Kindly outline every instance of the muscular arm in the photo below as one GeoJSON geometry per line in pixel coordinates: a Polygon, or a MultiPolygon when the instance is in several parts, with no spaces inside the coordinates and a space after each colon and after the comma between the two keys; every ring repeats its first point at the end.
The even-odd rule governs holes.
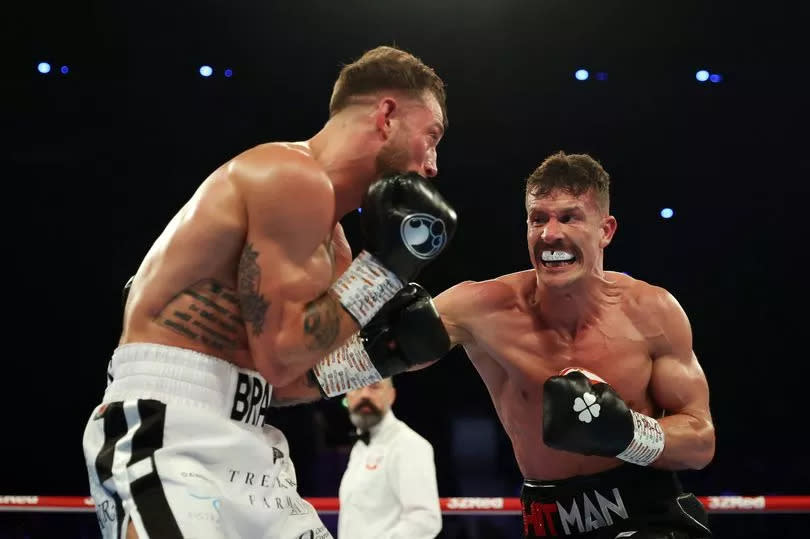
{"type": "Polygon", "coordinates": [[[238,270],[238,289],[251,351],[257,369],[273,386],[282,387],[296,380],[318,361],[359,329],[358,325],[328,290],[335,276],[331,250],[327,241],[334,225],[334,195],[330,181],[310,159],[292,150],[258,148],[229,166],[229,173],[242,190],[248,219],[248,231],[238,270]]]}
{"type": "MultiPolygon", "coordinates": [[[[471,334],[465,329],[464,318],[465,307],[469,307],[470,299],[470,287],[475,284],[471,281],[460,283],[441,293],[433,300],[442,322],[450,338],[450,348],[473,341],[471,334]]],[[[440,359],[436,357],[434,361],[424,362],[412,366],[407,370],[411,372],[421,370],[434,364],[440,359]]]]}
{"type": "Polygon", "coordinates": [[[709,389],[704,373],[692,349],[692,335],[690,325],[686,315],[673,296],[660,289],[655,300],[662,317],[663,334],[659,348],[654,358],[651,380],[651,395],[655,403],[667,413],[659,422],[665,434],[665,446],[662,454],[651,466],[658,468],[675,470],[688,469],[702,469],[713,459],[715,445],[715,434],[709,407],[709,389]]]}
{"type": "Polygon", "coordinates": [[[474,306],[476,297],[475,292],[476,283],[471,281],[465,281],[454,286],[443,292],[434,298],[434,303],[441,317],[443,323],[451,341],[451,347],[468,343],[473,341],[472,335],[467,328],[466,317],[474,306]]]}

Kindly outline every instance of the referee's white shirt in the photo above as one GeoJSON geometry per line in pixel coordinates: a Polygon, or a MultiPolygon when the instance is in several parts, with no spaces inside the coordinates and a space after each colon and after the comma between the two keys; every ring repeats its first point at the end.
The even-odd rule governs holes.
{"type": "Polygon", "coordinates": [[[363,441],[356,442],[351,451],[347,468],[342,478],[339,490],[340,508],[338,522],[338,539],[433,539],[441,531],[442,523],[435,469],[433,448],[429,442],[401,421],[389,410],[379,424],[370,429],[370,442],[367,446],[363,441]]]}

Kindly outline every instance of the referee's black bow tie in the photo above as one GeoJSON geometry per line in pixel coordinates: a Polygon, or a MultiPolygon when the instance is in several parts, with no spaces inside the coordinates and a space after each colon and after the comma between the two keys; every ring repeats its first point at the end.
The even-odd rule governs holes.
{"type": "Polygon", "coordinates": [[[370,431],[362,431],[360,434],[355,431],[350,432],[350,439],[355,442],[359,440],[362,441],[367,445],[369,444],[370,440],[370,431]]]}

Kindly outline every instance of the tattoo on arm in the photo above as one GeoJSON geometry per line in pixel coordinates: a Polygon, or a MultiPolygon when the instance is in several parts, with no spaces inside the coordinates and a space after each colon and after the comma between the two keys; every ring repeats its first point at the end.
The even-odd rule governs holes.
{"type": "Polygon", "coordinates": [[[337,305],[337,300],[327,293],[323,296],[307,304],[304,316],[304,333],[312,339],[307,344],[308,350],[325,350],[330,348],[334,343],[339,332],[340,326],[339,309],[337,305]]]}
{"type": "Polygon", "coordinates": [[[240,259],[238,270],[238,292],[243,317],[246,323],[252,326],[252,332],[254,336],[262,335],[265,318],[269,303],[259,291],[259,285],[261,270],[257,262],[258,252],[254,250],[251,243],[246,243],[240,259]]]}

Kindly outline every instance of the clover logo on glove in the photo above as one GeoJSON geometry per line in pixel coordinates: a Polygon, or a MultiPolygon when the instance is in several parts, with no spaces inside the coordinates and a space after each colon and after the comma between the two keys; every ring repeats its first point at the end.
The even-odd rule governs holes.
{"type": "Polygon", "coordinates": [[[447,234],[444,222],[440,219],[425,213],[408,214],[403,220],[400,229],[402,240],[409,252],[418,258],[426,260],[433,258],[440,252],[447,242],[447,234]]]}
{"type": "Polygon", "coordinates": [[[596,401],[596,396],[591,393],[584,393],[582,397],[578,397],[574,400],[573,409],[575,412],[579,412],[578,419],[585,423],[590,423],[593,418],[599,417],[601,406],[596,401]]]}

